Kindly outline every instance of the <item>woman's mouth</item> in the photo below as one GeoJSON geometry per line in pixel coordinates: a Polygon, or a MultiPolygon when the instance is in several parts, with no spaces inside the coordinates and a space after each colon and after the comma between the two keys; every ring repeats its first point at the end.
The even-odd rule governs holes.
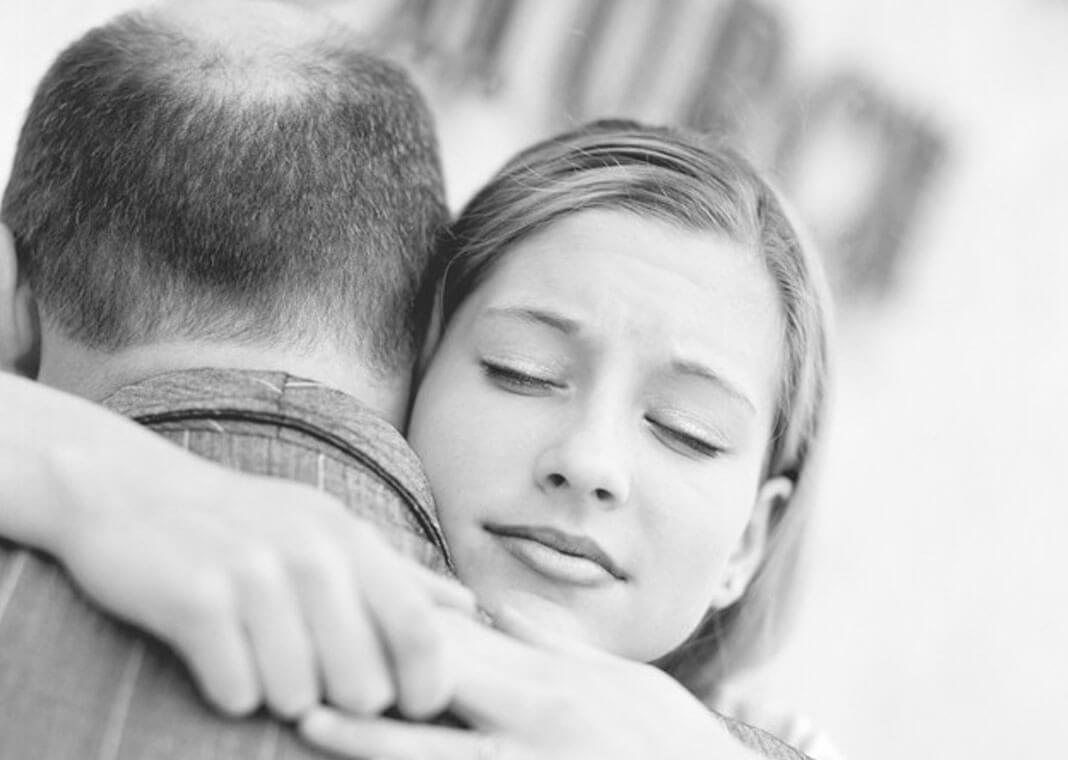
{"type": "Polygon", "coordinates": [[[513,525],[494,523],[483,523],[484,529],[499,540],[504,548],[518,560],[532,570],[552,580],[582,586],[593,586],[602,585],[615,581],[626,581],[627,577],[607,553],[594,541],[588,537],[572,534],[547,526],[513,525]]]}

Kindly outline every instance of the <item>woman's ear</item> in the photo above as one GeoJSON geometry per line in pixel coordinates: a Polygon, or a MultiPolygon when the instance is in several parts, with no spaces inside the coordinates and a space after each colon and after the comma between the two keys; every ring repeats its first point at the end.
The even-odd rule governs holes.
{"type": "Polygon", "coordinates": [[[762,563],[767,551],[771,520],[777,506],[788,500],[792,495],[794,487],[792,479],[784,476],[768,478],[759,488],[750,519],[738,545],[728,561],[719,585],[714,594],[711,605],[714,609],[724,609],[739,599],[745,592],[762,563]]]}
{"type": "Polygon", "coordinates": [[[31,378],[36,376],[40,347],[40,322],[35,299],[25,278],[20,278],[19,266],[14,239],[9,228],[0,223],[0,371],[23,375],[31,378]]]}

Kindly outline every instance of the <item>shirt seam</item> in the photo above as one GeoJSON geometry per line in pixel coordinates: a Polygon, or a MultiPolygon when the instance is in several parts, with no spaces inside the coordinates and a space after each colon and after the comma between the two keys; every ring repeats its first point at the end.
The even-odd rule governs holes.
{"type": "Polygon", "coordinates": [[[440,550],[449,569],[455,572],[453,561],[439,526],[411,490],[370,455],[354,446],[343,437],[300,419],[278,412],[229,408],[195,409],[175,409],[167,411],[133,415],[132,419],[145,426],[183,422],[197,419],[217,421],[221,420],[248,421],[272,424],[300,432],[344,452],[364,466],[390,488],[412,509],[417,522],[427,537],[440,550]]]}

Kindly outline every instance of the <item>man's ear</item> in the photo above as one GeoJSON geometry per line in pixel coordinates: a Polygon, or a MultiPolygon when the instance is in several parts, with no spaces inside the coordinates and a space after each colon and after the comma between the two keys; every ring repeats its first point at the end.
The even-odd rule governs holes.
{"type": "Polygon", "coordinates": [[[759,488],[750,520],[738,545],[728,561],[719,585],[714,593],[711,606],[716,609],[726,608],[739,599],[745,592],[760,566],[767,552],[771,518],[776,506],[789,499],[793,492],[794,484],[790,478],[779,476],[767,479],[759,488]]]}
{"type": "Polygon", "coordinates": [[[40,322],[36,302],[25,278],[21,278],[13,235],[6,225],[0,223],[0,370],[32,378],[36,377],[40,355],[40,322]]]}

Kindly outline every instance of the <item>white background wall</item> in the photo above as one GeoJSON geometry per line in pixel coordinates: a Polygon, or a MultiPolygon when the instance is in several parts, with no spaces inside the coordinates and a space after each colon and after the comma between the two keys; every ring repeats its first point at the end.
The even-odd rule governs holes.
{"type": "MultiPolygon", "coordinates": [[[[853,758],[1020,758],[1060,756],[1060,728],[1068,711],[1068,502],[1065,492],[1068,422],[1068,231],[1068,3],[1045,0],[780,0],[774,4],[789,22],[797,77],[813,78],[844,65],[872,72],[888,89],[936,119],[950,140],[951,156],[915,234],[896,296],[878,309],[842,314],[838,398],[820,516],[816,526],[810,590],[797,635],[780,658],[751,684],[769,702],[802,708],[853,758]]],[[[6,177],[18,127],[35,83],[61,45],[129,3],[118,0],[0,0],[0,177],[6,177]]],[[[441,127],[454,199],[459,202],[507,153],[527,139],[521,93],[505,103],[459,102],[442,108],[441,127]]]]}

